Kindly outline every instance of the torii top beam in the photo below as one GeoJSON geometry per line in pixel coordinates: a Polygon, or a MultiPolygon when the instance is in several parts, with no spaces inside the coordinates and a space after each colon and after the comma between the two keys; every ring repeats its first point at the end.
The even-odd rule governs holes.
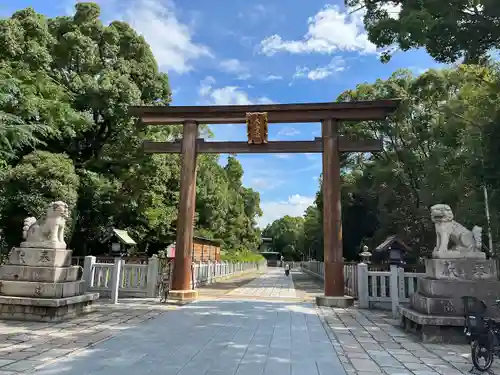
{"type": "Polygon", "coordinates": [[[129,107],[129,114],[140,118],[143,125],[175,125],[182,124],[186,121],[194,121],[201,124],[228,124],[245,123],[247,119],[246,115],[250,112],[266,112],[270,123],[299,123],[320,122],[327,119],[346,120],[382,120],[398,108],[400,100],[376,100],[372,101],[359,101],[332,103],[269,104],[257,105],[200,106],[135,106],[129,107]]]}

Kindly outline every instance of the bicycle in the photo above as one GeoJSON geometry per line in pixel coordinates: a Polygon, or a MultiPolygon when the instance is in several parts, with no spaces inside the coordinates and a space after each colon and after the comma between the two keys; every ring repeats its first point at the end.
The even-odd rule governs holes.
{"type": "Polygon", "coordinates": [[[171,285],[172,265],[172,261],[165,261],[161,263],[161,270],[163,270],[159,276],[158,285],[157,284],[158,292],[160,299],[160,303],[167,303],[171,285]]]}
{"type": "MultiPolygon", "coordinates": [[[[465,296],[461,298],[463,302],[465,323],[464,332],[468,341],[471,346],[471,357],[474,368],[470,370],[476,369],[481,372],[489,372],[494,360],[495,356],[500,358],[500,323],[491,318],[485,316],[487,308],[486,304],[475,297],[465,296]]],[[[500,309],[500,300],[496,300],[494,306],[500,309]]]]}

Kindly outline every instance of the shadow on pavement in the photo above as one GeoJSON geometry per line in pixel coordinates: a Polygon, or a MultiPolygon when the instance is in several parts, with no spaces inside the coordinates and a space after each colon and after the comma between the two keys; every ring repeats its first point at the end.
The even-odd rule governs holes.
{"type": "Polygon", "coordinates": [[[277,302],[247,301],[220,301],[202,301],[188,305],[129,330],[123,331],[108,340],[40,368],[32,373],[40,375],[79,375],[83,374],[104,375],[147,374],[151,375],[232,374],[304,374],[311,375],[327,373],[346,374],[312,304],[277,302]]]}
{"type": "Polygon", "coordinates": [[[208,296],[212,296],[225,295],[233,290],[243,286],[264,274],[264,272],[253,272],[244,275],[225,280],[222,280],[216,283],[208,285],[201,286],[195,289],[198,291],[200,297],[208,296]]]}
{"type": "Polygon", "coordinates": [[[317,296],[323,295],[323,282],[320,280],[314,278],[307,274],[297,270],[297,271],[293,270],[292,275],[296,292],[298,297],[307,300],[313,300],[317,296]]]}

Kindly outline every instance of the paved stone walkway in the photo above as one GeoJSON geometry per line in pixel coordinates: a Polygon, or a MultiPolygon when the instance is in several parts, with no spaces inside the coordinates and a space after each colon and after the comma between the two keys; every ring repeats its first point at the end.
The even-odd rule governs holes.
{"type": "MultiPolygon", "coordinates": [[[[322,319],[330,329],[327,331],[343,365],[348,374],[369,375],[381,374],[404,375],[457,375],[468,374],[472,367],[470,356],[470,347],[466,345],[422,344],[398,328],[398,321],[391,318],[391,314],[385,311],[353,309],[339,309],[319,308],[322,319]]],[[[500,362],[497,358],[492,368],[494,374],[500,374],[500,362]]]]}
{"type": "MultiPolygon", "coordinates": [[[[117,306],[100,302],[96,313],[63,324],[0,322],[0,375],[26,374],[47,375],[157,375],[343,375],[347,374],[366,375],[372,374],[449,375],[467,374],[471,366],[468,346],[420,344],[396,327],[397,323],[386,312],[365,310],[316,308],[310,302],[304,302],[303,295],[316,293],[319,289],[302,274],[293,272],[297,279],[296,291],[291,277],[285,277],[283,269],[272,269],[260,277],[224,296],[215,296],[181,308],[163,305],[153,300],[122,300],[117,306]]],[[[494,371],[500,375],[500,368],[495,364],[494,371]]]]}
{"type": "MultiPolygon", "coordinates": [[[[0,375],[4,375],[3,371],[13,371],[43,375],[129,375],[141,374],[184,375],[308,375],[345,374],[343,367],[313,305],[285,300],[294,295],[293,280],[285,276],[283,269],[272,269],[265,274],[238,290],[234,299],[207,300],[184,306],[163,314],[154,313],[155,319],[146,316],[140,324],[128,327],[122,326],[119,332],[109,337],[108,332],[104,333],[89,347],[74,349],[66,330],[74,327],[74,322],[52,326],[52,330],[59,330],[58,349],[53,347],[40,355],[30,352],[34,338],[24,341],[24,345],[17,345],[14,350],[23,354],[20,360],[6,354],[4,367],[0,367],[0,375]],[[30,373],[24,371],[36,366],[30,373]]],[[[77,321],[87,333],[87,343],[100,330],[89,331],[93,321],[98,327],[105,316],[91,315],[87,318],[77,321]]],[[[8,348],[10,355],[14,353],[12,345],[8,348]]],[[[13,323],[1,323],[8,326],[13,323]]]]}
{"type": "Polygon", "coordinates": [[[294,286],[292,276],[288,277],[284,276],[284,268],[279,268],[267,273],[243,286],[236,289],[227,294],[228,296],[249,297],[266,297],[278,299],[281,298],[295,298],[297,297],[294,286]]]}
{"type": "Polygon", "coordinates": [[[105,300],[97,301],[95,313],[62,323],[47,323],[4,321],[0,320],[0,375],[7,375],[23,373],[33,368],[66,356],[70,356],[111,337],[123,330],[132,329],[171,310],[176,307],[160,304],[158,300],[148,299],[122,299],[119,305],[111,305],[105,300]]]}

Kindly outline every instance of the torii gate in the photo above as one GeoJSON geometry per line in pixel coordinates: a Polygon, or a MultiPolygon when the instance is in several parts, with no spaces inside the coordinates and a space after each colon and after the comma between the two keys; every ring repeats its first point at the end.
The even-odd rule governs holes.
{"type": "Polygon", "coordinates": [[[324,283],[324,297],[317,298],[317,304],[343,307],[352,303],[352,298],[344,295],[344,284],[341,209],[340,152],[375,152],[383,150],[383,141],[373,139],[355,140],[339,135],[339,122],[346,121],[382,120],[397,109],[399,100],[354,102],[215,106],[132,106],[129,111],[131,115],[139,118],[143,125],[183,125],[183,137],[180,141],[170,142],[157,142],[145,141],[143,145],[146,153],[181,153],[180,198],[178,218],[174,272],[170,294],[171,298],[183,301],[197,299],[197,292],[191,289],[191,277],[193,222],[195,211],[196,157],[200,153],[323,153],[323,201],[324,261],[325,268],[324,283]],[[309,141],[267,141],[268,123],[310,123],[322,122],[322,136],[309,141]],[[206,142],[202,139],[198,139],[198,124],[235,124],[247,123],[248,140],[241,142],[206,142]]]}

